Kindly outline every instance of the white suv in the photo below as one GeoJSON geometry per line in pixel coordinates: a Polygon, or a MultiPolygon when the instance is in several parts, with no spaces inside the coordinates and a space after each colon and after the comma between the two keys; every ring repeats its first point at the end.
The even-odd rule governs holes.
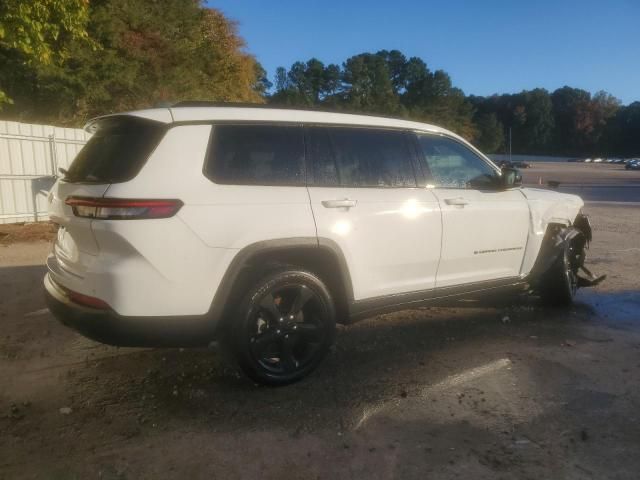
{"type": "Polygon", "coordinates": [[[521,187],[517,170],[500,169],[461,137],[432,125],[379,117],[281,109],[179,104],[173,107],[110,115],[90,121],[86,128],[93,136],[49,194],[51,220],[59,225],[58,237],[48,261],[45,283],[49,307],[61,321],[93,339],[120,346],[205,346],[216,339],[226,341],[243,371],[256,382],[282,385],[302,378],[318,365],[333,341],[335,324],[446,299],[486,296],[490,293],[533,291],[549,304],[569,304],[577,287],[601,280],[577,277],[591,233],[578,196],[521,187]]]}

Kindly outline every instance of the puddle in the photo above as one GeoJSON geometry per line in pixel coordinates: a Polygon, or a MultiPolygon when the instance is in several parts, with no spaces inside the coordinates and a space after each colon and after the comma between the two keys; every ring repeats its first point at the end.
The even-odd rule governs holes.
{"type": "Polygon", "coordinates": [[[640,328],[640,292],[633,290],[628,291],[614,292],[601,292],[595,291],[580,293],[577,298],[577,304],[587,307],[591,311],[592,315],[596,316],[614,328],[628,330],[640,328]]]}

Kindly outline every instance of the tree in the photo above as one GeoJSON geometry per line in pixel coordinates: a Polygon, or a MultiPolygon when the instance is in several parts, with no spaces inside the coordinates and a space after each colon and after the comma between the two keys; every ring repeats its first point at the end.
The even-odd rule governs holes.
{"type": "Polygon", "coordinates": [[[254,58],[244,51],[244,41],[237,34],[236,25],[228,20],[218,10],[202,7],[195,0],[164,0],[160,2],[132,2],[128,0],[93,0],[90,5],[87,33],[98,49],[98,54],[83,41],[73,40],[68,42],[65,57],[57,64],[23,64],[12,51],[0,50],[0,81],[15,99],[16,106],[6,109],[7,114],[26,120],[75,125],[82,124],[87,118],[111,112],[151,107],[161,102],[173,102],[179,100],[195,100],[261,102],[269,86],[264,71],[254,58]]]}
{"type": "Polygon", "coordinates": [[[626,157],[640,157],[640,102],[634,102],[627,106],[617,109],[614,117],[607,123],[605,147],[616,154],[626,157]]]}
{"type": "Polygon", "coordinates": [[[476,146],[482,151],[486,153],[497,153],[504,147],[504,126],[499,122],[495,113],[484,113],[478,115],[475,119],[478,131],[477,138],[475,142],[476,146]]]}
{"type": "Polygon", "coordinates": [[[454,87],[448,74],[441,70],[434,72],[429,71],[425,62],[416,57],[407,58],[397,50],[382,50],[376,53],[362,53],[349,58],[343,63],[342,68],[333,64],[326,66],[314,57],[306,62],[296,61],[288,71],[282,67],[277,69],[275,79],[276,91],[269,99],[270,103],[293,106],[327,106],[334,109],[402,116],[435,123],[448,127],[469,138],[473,138],[476,133],[476,128],[473,122],[473,109],[461,90],[454,87]]]}
{"type": "Polygon", "coordinates": [[[524,91],[517,96],[522,106],[524,117],[516,131],[516,135],[518,142],[518,151],[525,153],[546,153],[551,147],[553,136],[554,125],[553,106],[549,93],[544,89],[535,89],[530,91],[524,91]]]}
{"type": "MultiPolygon", "coordinates": [[[[86,24],[88,19],[88,0],[3,0],[0,4],[0,49],[20,57],[22,61],[32,65],[40,64],[45,65],[59,62],[67,56],[66,45],[69,40],[87,40],[86,24]]],[[[0,83],[0,105],[10,100],[0,83]]]]}
{"type": "Polygon", "coordinates": [[[276,69],[275,80],[275,85],[276,91],[282,91],[286,90],[290,87],[286,69],[283,67],[279,67],[276,69]]]}
{"type": "Polygon", "coordinates": [[[325,98],[336,95],[340,90],[342,85],[341,80],[341,74],[340,67],[335,64],[329,64],[324,70],[323,76],[324,86],[324,92],[325,98]]]}
{"type": "Polygon", "coordinates": [[[555,143],[557,152],[571,155],[588,151],[592,145],[590,137],[594,127],[590,108],[591,96],[589,92],[565,86],[554,91],[551,96],[553,105],[555,121],[555,143]]]}
{"type": "Polygon", "coordinates": [[[543,89],[528,90],[515,94],[495,95],[487,98],[479,97],[470,97],[469,100],[476,110],[476,120],[482,115],[494,114],[498,122],[502,124],[505,129],[511,129],[513,151],[519,153],[540,154],[549,152],[552,147],[554,128],[554,118],[553,105],[549,93],[543,89]]]}
{"type": "Polygon", "coordinates": [[[394,90],[392,80],[385,59],[378,55],[367,53],[363,53],[349,58],[344,62],[342,79],[345,90],[345,101],[348,108],[371,113],[392,114],[399,110],[399,99],[394,90]]]}
{"type": "Polygon", "coordinates": [[[406,87],[407,58],[398,50],[381,50],[375,54],[379,56],[385,61],[391,82],[395,93],[398,94],[403,92],[406,87]]]}
{"type": "Polygon", "coordinates": [[[255,62],[255,71],[256,81],[254,85],[254,90],[260,97],[264,97],[267,93],[273,86],[272,82],[268,79],[268,75],[266,71],[259,62],[255,62]]]}
{"type": "Polygon", "coordinates": [[[411,116],[416,119],[433,123],[446,127],[471,140],[478,134],[473,120],[473,107],[460,89],[454,87],[448,74],[441,69],[430,73],[425,63],[412,58],[407,79],[406,91],[402,99],[411,116]]]}
{"type": "MultiPolygon", "coordinates": [[[[591,105],[594,124],[593,138],[592,141],[597,146],[597,150],[601,153],[606,154],[611,144],[611,140],[606,137],[609,124],[615,122],[615,116],[620,109],[621,101],[605,91],[598,91],[593,95],[591,105]]],[[[640,134],[640,129],[637,133],[640,134]]]]}

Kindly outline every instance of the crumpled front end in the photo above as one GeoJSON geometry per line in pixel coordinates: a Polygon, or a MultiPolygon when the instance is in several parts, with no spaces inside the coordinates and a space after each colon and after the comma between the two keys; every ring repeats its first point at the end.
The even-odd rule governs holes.
{"type": "Polygon", "coordinates": [[[570,268],[577,281],[577,287],[591,287],[599,284],[605,279],[607,275],[596,276],[585,266],[586,254],[593,237],[592,227],[587,216],[579,212],[571,225],[555,224],[549,225],[545,234],[539,254],[529,276],[531,284],[535,287],[545,277],[545,273],[554,265],[558,258],[568,247],[570,268]]]}
{"type": "Polygon", "coordinates": [[[578,282],[577,287],[589,287],[594,286],[602,282],[607,275],[595,276],[584,264],[586,257],[586,252],[592,239],[592,230],[589,219],[586,215],[579,213],[573,223],[571,230],[574,234],[567,240],[571,242],[572,249],[575,253],[573,267],[574,265],[578,282]]]}

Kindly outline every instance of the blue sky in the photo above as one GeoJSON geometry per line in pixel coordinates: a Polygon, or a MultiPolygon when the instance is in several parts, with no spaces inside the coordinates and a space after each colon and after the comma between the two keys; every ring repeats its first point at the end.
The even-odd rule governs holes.
{"type": "Polygon", "coordinates": [[[485,95],[516,92],[537,87],[553,90],[566,84],[593,92],[603,89],[621,99],[625,104],[640,99],[640,0],[579,1],[573,0],[421,0],[353,1],[279,0],[208,0],[208,5],[218,8],[239,24],[239,32],[247,42],[248,51],[257,56],[272,78],[277,66],[289,67],[294,61],[316,57],[326,63],[340,63],[351,55],[367,51],[374,52],[381,49],[398,49],[408,56],[420,56],[431,69],[443,69],[451,75],[454,85],[461,88],[468,94],[485,95]]]}

